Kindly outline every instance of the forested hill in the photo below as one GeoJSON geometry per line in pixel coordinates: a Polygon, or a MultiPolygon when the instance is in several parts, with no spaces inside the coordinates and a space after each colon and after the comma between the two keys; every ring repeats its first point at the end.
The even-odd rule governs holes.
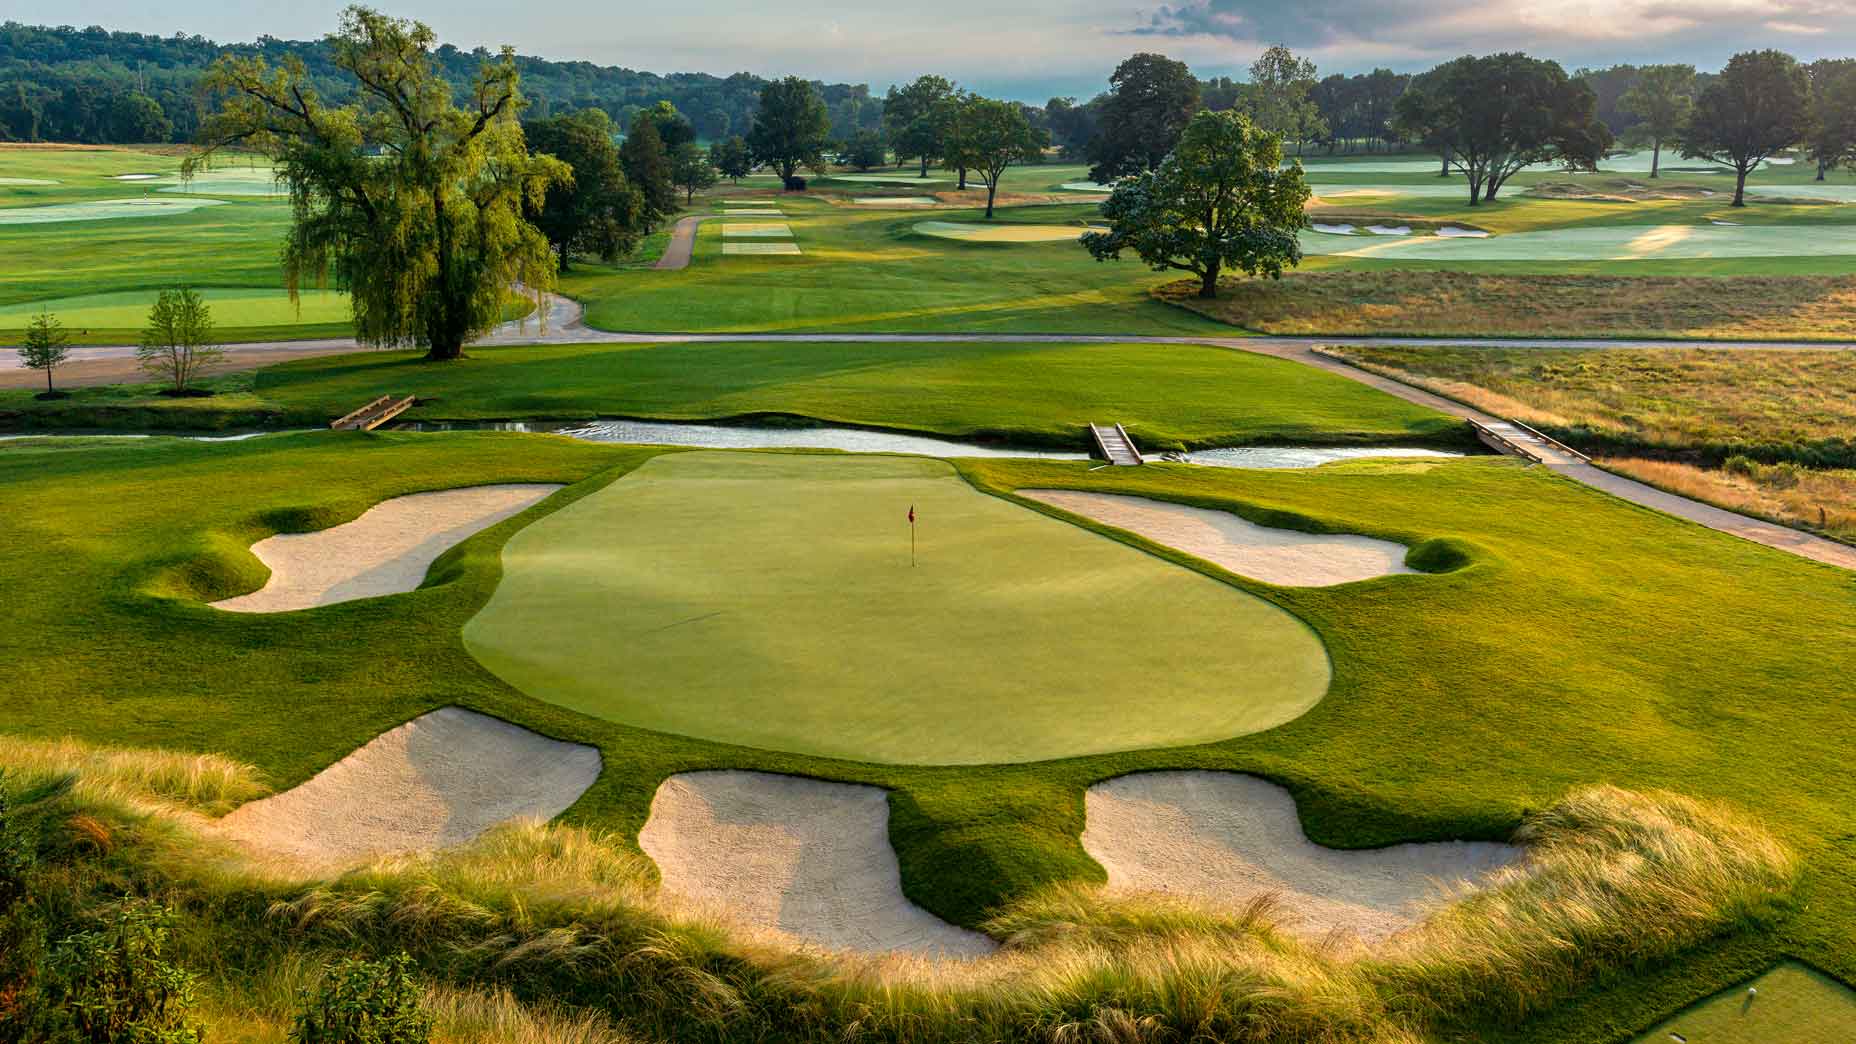
{"type": "MultiPolygon", "coordinates": [[[[336,74],[326,42],[287,41],[266,37],[249,44],[219,44],[199,36],[157,36],[93,28],[40,27],[8,22],[0,26],[0,140],[117,143],[190,140],[198,121],[194,88],[203,70],[222,52],[263,56],[274,62],[291,53],[301,57],[325,97],[341,100],[351,89],[352,80],[336,74]]],[[[633,110],[667,99],[691,120],[701,137],[715,139],[746,130],[765,79],[743,72],[725,78],[699,73],[657,74],[610,66],[519,57],[524,92],[531,101],[530,118],[586,108],[604,108],[622,126],[629,126],[633,110]]],[[[820,85],[830,108],[834,136],[881,125],[882,99],[871,97],[867,85],[820,85]]],[[[434,54],[447,78],[457,85],[469,84],[488,50],[464,51],[444,44],[434,54]]]]}

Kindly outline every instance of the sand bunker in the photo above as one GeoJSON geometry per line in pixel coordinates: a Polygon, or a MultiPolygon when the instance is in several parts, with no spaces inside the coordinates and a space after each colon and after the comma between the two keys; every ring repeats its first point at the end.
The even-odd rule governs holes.
{"type": "Polygon", "coordinates": [[[506,722],[454,706],[433,711],[384,733],[299,786],[281,794],[241,806],[218,823],[220,832],[252,848],[320,866],[386,854],[428,851],[467,843],[494,826],[519,818],[551,819],[567,809],[597,780],[603,763],[598,748],[550,739],[506,722]]]}
{"type": "Polygon", "coordinates": [[[1107,228],[1054,225],[1003,224],[999,225],[983,225],[937,221],[926,221],[912,226],[915,232],[936,237],[972,242],[1019,243],[1055,242],[1077,239],[1089,231],[1108,232],[1107,228]]]}
{"type": "Polygon", "coordinates": [[[853,197],[852,202],[859,205],[888,206],[928,206],[937,205],[939,201],[935,197],[925,196],[894,196],[890,197],[853,197]]]}
{"type": "Polygon", "coordinates": [[[0,186],[16,186],[23,187],[56,185],[60,183],[56,180],[14,177],[0,177],[0,186]]]}
{"type": "Polygon", "coordinates": [[[1108,192],[1113,189],[1114,185],[1085,180],[1064,183],[1057,187],[1064,190],[1083,192],[1108,192]]]}
{"type": "Polygon", "coordinates": [[[1407,236],[1411,234],[1412,230],[1410,226],[1406,225],[1390,226],[1376,224],[1368,226],[1367,231],[1375,235],[1392,236],[1407,236]]]}
{"type": "Polygon", "coordinates": [[[1049,489],[1020,490],[1023,496],[1172,547],[1244,576],[1283,586],[1328,586],[1388,575],[1415,573],[1403,564],[1407,548],[1399,543],[1350,534],[1316,534],[1260,526],[1232,513],[1134,496],[1049,489]]]}
{"type": "Polygon", "coordinates": [[[868,174],[855,175],[847,174],[833,174],[828,176],[829,180],[862,183],[923,185],[948,182],[953,179],[938,177],[919,177],[912,173],[900,173],[888,175],[868,174]]]}
{"type": "Polygon", "coordinates": [[[704,771],[676,775],[659,785],[639,845],[660,866],[665,894],[744,923],[773,930],[828,949],[956,957],[984,955],[997,948],[988,937],[948,924],[909,902],[902,893],[898,865],[889,841],[887,794],[878,788],[743,771],[704,771]]]}
{"type": "Polygon", "coordinates": [[[253,545],[251,551],[272,571],[269,579],[259,591],[212,603],[217,608],[238,612],[282,612],[416,590],[437,557],[469,537],[536,504],[561,487],[557,485],[521,484],[473,487],[415,494],[384,501],[350,522],[316,532],[274,535],[253,545]]]}
{"type": "Polygon", "coordinates": [[[1442,226],[1436,230],[1436,236],[1443,238],[1488,238],[1490,233],[1483,230],[1469,229],[1453,226],[1442,226]]]}
{"type": "Polygon", "coordinates": [[[130,173],[112,176],[109,180],[134,182],[135,181],[151,181],[160,179],[165,175],[150,173],[130,173]]]}
{"type": "Polygon", "coordinates": [[[1110,889],[1170,893],[1234,908],[1264,893],[1278,896],[1288,929],[1316,938],[1338,931],[1372,943],[1416,922],[1425,900],[1439,893],[1440,885],[1469,881],[1522,858],[1523,850],[1511,845],[1477,842],[1403,844],[1381,849],[1345,851],[1317,846],[1304,835],[1292,796],[1285,789],[1256,777],[1207,770],[1137,773],[1100,783],[1087,790],[1083,846],[1108,872],[1110,889]]]}
{"type": "Polygon", "coordinates": [[[1336,235],[1353,235],[1357,231],[1353,224],[1346,224],[1320,223],[1312,223],[1311,227],[1315,232],[1336,235]]]}
{"type": "Polygon", "coordinates": [[[179,199],[131,199],[72,203],[0,209],[0,225],[27,224],[116,219],[125,218],[174,216],[204,207],[223,205],[223,200],[202,197],[179,199]]]}
{"type": "Polygon", "coordinates": [[[792,238],[792,232],[788,224],[781,222],[742,222],[723,224],[723,234],[725,238],[792,238]]]}
{"type": "Polygon", "coordinates": [[[735,242],[726,242],[723,247],[724,255],[799,255],[803,252],[795,243],[735,242]]]}

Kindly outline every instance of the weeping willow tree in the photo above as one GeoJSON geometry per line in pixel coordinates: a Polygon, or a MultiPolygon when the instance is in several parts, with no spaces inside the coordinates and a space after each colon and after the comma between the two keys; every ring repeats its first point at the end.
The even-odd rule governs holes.
{"type": "Polygon", "coordinates": [[[357,102],[337,107],[321,101],[296,57],[272,68],[261,58],[220,57],[202,82],[216,109],[201,125],[200,151],[186,161],[185,174],[209,164],[217,150],[235,146],[254,149],[272,158],[293,208],[293,226],[282,252],[286,281],[293,299],[303,285],[334,285],[350,293],[357,338],[374,347],[424,346],[433,361],[459,358],[465,343],[495,327],[512,286],[538,294],[553,288],[556,268],[547,238],[526,216],[540,210],[549,185],[572,181],[569,168],[550,157],[529,155],[517,115],[524,106],[512,50],[483,64],[468,92],[454,92],[429,61],[435,35],[425,24],[395,19],[359,6],[346,9],[338,31],[329,37],[336,64],[357,80],[357,102]]]}

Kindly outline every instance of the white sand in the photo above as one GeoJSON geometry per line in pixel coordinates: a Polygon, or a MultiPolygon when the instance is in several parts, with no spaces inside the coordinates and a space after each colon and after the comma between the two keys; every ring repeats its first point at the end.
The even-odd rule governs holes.
{"type": "Polygon", "coordinates": [[[1137,773],[1098,783],[1086,792],[1086,824],[1081,844],[1109,873],[1109,889],[1169,893],[1225,906],[1239,906],[1265,893],[1277,896],[1287,929],[1316,938],[1339,932],[1372,943],[1416,922],[1424,901],[1439,894],[1440,887],[1470,880],[1522,858],[1523,850],[1512,845],[1478,842],[1405,844],[1372,850],[1342,851],[1316,845],[1304,835],[1291,794],[1275,784],[1243,774],[1203,771],[1137,773]]]}
{"type": "Polygon", "coordinates": [[[902,893],[898,866],[887,835],[888,797],[882,789],[746,771],[704,771],[675,775],[660,784],[638,843],[660,868],[667,897],[742,923],[779,932],[827,949],[962,957],[988,954],[997,947],[987,937],[946,923],[909,902],[902,893]]]}
{"type": "Polygon", "coordinates": [[[1232,513],[1134,496],[1049,489],[1024,489],[1020,495],[1172,547],[1244,576],[1283,586],[1327,586],[1389,575],[1417,572],[1404,565],[1406,545],[1353,534],[1317,534],[1260,526],[1232,513]]]}
{"type": "Polygon", "coordinates": [[[603,763],[598,748],[554,740],[498,719],[455,707],[438,709],[384,733],[299,786],[281,794],[241,806],[218,823],[217,830],[252,849],[316,865],[343,863],[383,854],[420,852],[464,844],[502,823],[521,818],[550,819],[569,808],[598,778],[603,763]]]}
{"type": "Polygon", "coordinates": [[[1436,236],[1444,238],[1488,238],[1490,234],[1486,231],[1460,228],[1455,226],[1444,226],[1437,229],[1436,236]]]}
{"type": "Polygon", "coordinates": [[[18,186],[23,187],[56,185],[61,183],[55,180],[17,177],[0,177],[0,186],[18,186]]]}
{"type": "Polygon", "coordinates": [[[1411,227],[1406,225],[1390,226],[1376,224],[1368,226],[1367,231],[1375,235],[1398,236],[1406,236],[1411,234],[1411,227]]]}
{"type": "Polygon", "coordinates": [[[350,522],[312,533],[274,535],[253,545],[251,550],[272,572],[265,585],[257,591],[212,603],[217,608],[238,612],[282,612],[416,590],[436,558],[469,537],[536,504],[561,487],[550,483],[470,487],[409,495],[382,502],[350,522]]]}
{"type": "Polygon", "coordinates": [[[723,246],[723,255],[799,255],[803,252],[796,244],[789,242],[725,242],[723,246]]]}
{"type": "Polygon", "coordinates": [[[1354,235],[1356,230],[1354,225],[1348,224],[1317,223],[1311,225],[1313,230],[1320,233],[1340,235],[1354,235]]]}

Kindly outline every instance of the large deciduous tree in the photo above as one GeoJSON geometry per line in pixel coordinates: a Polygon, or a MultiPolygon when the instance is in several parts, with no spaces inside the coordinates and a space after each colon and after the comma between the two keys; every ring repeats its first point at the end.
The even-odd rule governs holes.
{"type": "Polygon", "coordinates": [[[203,79],[203,89],[219,103],[200,129],[204,151],[188,159],[185,170],[198,169],[220,147],[245,144],[272,157],[289,192],[293,222],[283,253],[286,282],[293,299],[303,283],[329,279],[350,293],[357,338],[373,346],[423,345],[432,360],[457,359],[466,342],[500,322],[505,296],[517,282],[542,292],[553,287],[557,263],[547,237],[526,216],[567,172],[559,160],[529,155],[518,120],[522,102],[513,51],[482,65],[461,106],[432,63],[433,32],[427,27],[352,6],[328,41],[336,66],[358,81],[358,102],[338,107],[323,102],[298,58],[272,69],[262,58],[222,57],[203,79]]]}
{"type": "Polygon", "coordinates": [[[1816,180],[1823,181],[1830,170],[1856,158],[1856,59],[1823,59],[1811,63],[1807,68],[1810,90],[1810,127],[1807,141],[1809,155],[1816,167],[1816,180]]]}
{"type": "Polygon", "coordinates": [[[1732,167],[1737,172],[1733,207],[1743,207],[1746,176],[1771,155],[1802,140],[1809,130],[1809,87],[1805,71],[1793,57],[1773,49],[1734,55],[1720,75],[1701,91],[1679,137],[1684,158],[1700,158],[1732,167]]]}
{"type": "Polygon", "coordinates": [[[1200,113],[1188,124],[1175,150],[1156,169],[1120,180],[1101,209],[1111,231],[1085,233],[1081,243],[1098,260],[1118,259],[1128,249],[1156,271],[1181,270],[1199,277],[1199,297],[1215,298],[1220,275],[1227,269],[1275,278],[1302,258],[1296,234],[1307,224],[1304,207],[1311,193],[1298,163],[1284,169],[1280,137],[1257,129],[1245,115],[1234,112],[1200,113]]]}
{"type": "Polygon", "coordinates": [[[646,231],[656,227],[663,219],[677,210],[676,187],[669,153],[665,146],[659,130],[659,123],[652,110],[644,109],[635,114],[627,134],[619,149],[620,163],[626,177],[643,199],[646,231]]]}
{"type": "Polygon", "coordinates": [[[844,158],[847,163],[861,171],[867,171],[886,164],[888,156],[888,147],[881,131],[874,128],[857,131],[845,145],[844,158]]]}
{"type": "Polygon", "coordinates": [[[998,185],[1003,173],[1011,164],[1030,161],[1038,157],[1048,138],[1044,133],[1033,129],[1019,106],[1007,102],[981,98],[969,98],[953,113],[954,128],[949,138],[953,144],[945,161],[948,166],[977,172],[987,189],[986,219],[992,218],[998,185]]]}
{"type": "Polygon", "coordinates": [[[824,151],[830,131],[829,109],[811,83],[797,76],[790,76],[766,85],[761,91],[759,104],[747,142],[754,159],[771,167],[781,176],[783,186],[790,187],[801,165],[816,171],[824,169],[824,151]]]}
{"type": "Polygon", "coordinates": [[[673,179],[677,187],[684,191],[686,204],[693,201],[694,192],[713,186],[717,180],[716,168],[712,163],[708,152],[691,140],[679,146],[671,158],[673,179]]]}
{"type": "Polygon", "coordinates": [[[1634,133],[1652,145],[1652,166],[1649,177],[1659,177],[1661,151],[1664,144],[1675,139],[1693,107],[1696,73],[1693,65],[1665,64],[1644,67],[1637,71],[1637,78],[1618,98],[1618,108],[1639,118],[1634,133]]]}
{"type": "Polygon", "coordinates": [[[1241,103],[1259,129],[1278,135],[1283,141],[1300,143],[1321,138],[1330,129],[1310,95],[1317,83],[1316,67],[1310,60],[1296,57],[1286,46],[1270,46],[1250,67],[1250,82],[1241,95],[1241,103]]]}
{"type": "Polygon", "coordinates": [[[1087,150],[1092,163],[1090,179],[1104,184],[1128,174],[1155,169],[1178,142],[1185,127],[1200,108],[1200,85],[1185,64],[1157,54],[1141,53],[1120,63],[1110,78],[1111,90],[1100,101],[1096,132],[1087,150]]]}
{"type": "Polygon", "coordinates": [[[919,162],[919,177],[925,178],[931,165],[943,157],[945,124],[943,118],[945,104],[957,94],[956,88],[950,81],[940,76],[924,75],[904,87],[891,86],[885,98],[883,112],[884,131],[900,162],[913,159],[919,162]]]}
{"type": "Polygon", "coordinates": [[[1441,152],[1447,165],[1467,176],[1471,204],[1494,200],[1511,175],[1533,164],[1554,162],[1572,169],[1593,169],[1612,144],[1610,132],[1596,117],[1594,93],[1585,83],[1569,78],[1558,64],[1517,53],[1457,58],[1418,78],[1399,102],[1399,119],[1410,135],[1441,152]]]}
{"type": "Polygon", "coordinates": [[[525,137],[532,152],[554,156],[571,168],[571,177],[551,184],[541,207],[533,213],[533,220],[556,250],[559,270],[566,271],[575,251],[611,261],[634,249],[645,225],[644,199],[625,177],[613,139],[613,125],[604,110],[592,109],[523,124],[525,137]]]}
{"type": "Polygon", "coordinates": [[[716,143],[711,149],[711,159],[722,176],[728,177],[733,183],[738,184],[741,178],[748,176],[753,167],[753,160],[747,143],[741,135],[733,135],[716,143]]]}

